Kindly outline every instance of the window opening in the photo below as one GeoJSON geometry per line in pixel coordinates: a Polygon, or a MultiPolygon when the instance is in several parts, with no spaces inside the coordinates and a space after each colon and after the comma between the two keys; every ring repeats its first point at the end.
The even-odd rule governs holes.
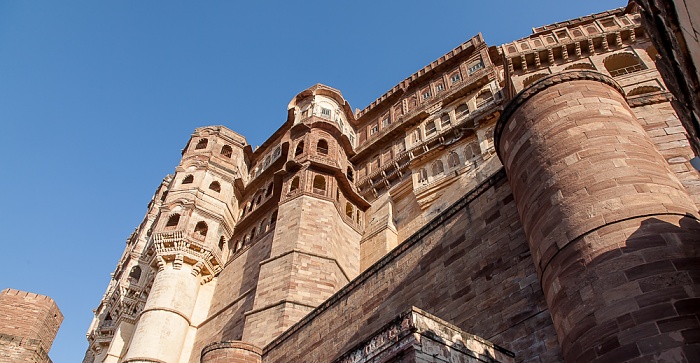
{"type": "Polygon", "coordinates": [[[328,144],[326,140],[321,139],[321,140],[318,141],[317,146],[317,153],[324,155],[328,155],[329,150],[328,148],[328,144]]]}
{"type": "Polygon", "coordinates": [[[174,214],[170,216],[166,224],[166,227],[176,227],[179,223],[180,218],[180,214],[174,214]]]}
{"type": "Polygon", "coordinates": [[[459,155],[456,152],[452,151],[448,156],[448,165],[451,167],[455,167],[459,165],[460,163],[459,155]]]}
{"type": "Polygon", "coordinates": [[[140,267],[138,266],[133,266],[131,270],[129,276],[129,278],[135,280],[132,282],[138,283],[138,282],[140,279],[142,271],[140,267]]]}
{"type": "Polygon", "coordinates": [[[196,145],[195,150],[204,149],[207,147],[208,143],[208,139],[204,138],[201,138],[196,145]]]}
{"type": "Polygon", "coordinates": [[[300,180],[298,176],[295,176],[290,184],[290,192],[296,191],[299,187],[300,180]]]}
{"type": "Polygon", "coordinates": [[[221,154],[226,157],[229,158],[231,158],[232,154],[232,147],[228,145],[224,145],[221,150],[221,154]]]}
{"type": "Polygon", "coordinates": [[[444,172],[444,168],[443,164],[441,160],[438,160],[432,164],[432,171],[433,175],[438,175],[444,172]]]}
{"type": "Polygon", "coordinates": [[[326,181],[324,177],[320,175],[318,175],[314,177],[313,184],[313,189],[314,193],[321,194],[325,194],[326,188],[326,181]]]}
{"type": "Polygon", "coordinates": [[[197,223],[195,227],[194,232],[200,235],[201,236],[205,237],[208,231],[208,227],[206,223],[202,221],[201,221],[197,223]]]}

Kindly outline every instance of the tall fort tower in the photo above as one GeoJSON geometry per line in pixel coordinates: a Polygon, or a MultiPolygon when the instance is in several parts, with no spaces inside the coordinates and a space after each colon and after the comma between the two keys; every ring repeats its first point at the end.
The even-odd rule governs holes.
{"type": "Polygon", "coordinates": [[[130,237],[88,334],[90,347],[83,362],[229,363],[234,362],[588,362],[697,361],[700,357],[700,295],[697,268],[700,263],[700,177],[689,161],[694,156],[663,79],[656,69],[657,53],[641,25],[639,8],[631,6],[536,28],[529,37],[492,47],[478,34],[405,79],[362,110],[354,111],[338,90],[318,83],[293,97],[281,126],[255,150],[239,135],[222,126],[196,129],[173,176],[167,176],[157,189],[143,222],[130,237]]]}

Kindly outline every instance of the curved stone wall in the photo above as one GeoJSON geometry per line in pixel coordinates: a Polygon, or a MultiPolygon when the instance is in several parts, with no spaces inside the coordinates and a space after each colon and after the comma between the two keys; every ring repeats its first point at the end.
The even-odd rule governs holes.
{"type": "Polygon", "coordinates": [[[640,356],[673,357],[693,341],[684,339],[682,328],[663,324],[668,318],[682,319],[688,312],[665,297],[669,288],[679,288],[679,301],[699,293],[692,282],[689,259],[698,258],[697,245],[700,229],[696,210],[688,195],[629,108],[620,88],[612,78],[590,71],[572,71],[546,77],[534,83],[517,95],[506,108],[497,126],[496,137],[499,155],[506,168],[521,219],[566,361],[627,361],[640,356]]]}

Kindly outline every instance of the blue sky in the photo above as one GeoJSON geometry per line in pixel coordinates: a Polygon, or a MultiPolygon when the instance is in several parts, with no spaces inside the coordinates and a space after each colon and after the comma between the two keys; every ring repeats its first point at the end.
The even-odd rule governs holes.
{"type": "Polygon", "coordinates": [[[362,108],[409,75],[481,31],[488,44],[497,45],[529,35],[531,28],[626,5],[626,1],[424,1],[309,1],[303,2],[251,1],[45,1],[7,0],[0,2],[0,184],[4,199],[0,211],[1,246],[0,289],[10,287],[48,295],[55,299],[66,317],[50,353],[54,363],[81,362],[86,346],[85,333],[130,233],[140,222],[157,184],[177,165],[181,151],[195,127],[222,124],[244,135],[250,144],[259,145],[285,120],[287,104],[297,93],[318,82],[340,89],[353,108],[362,108]]]}

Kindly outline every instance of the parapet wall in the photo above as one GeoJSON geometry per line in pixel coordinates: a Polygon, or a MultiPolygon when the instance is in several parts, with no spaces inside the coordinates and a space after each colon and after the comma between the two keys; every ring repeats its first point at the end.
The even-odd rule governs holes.
{"type": "Polygon", "coordinates": [[[7,288],[0,293],[0,362],[51,362],[48,353],[62,321],[64,317],[53,300],[47,296],[7,288]]]}

